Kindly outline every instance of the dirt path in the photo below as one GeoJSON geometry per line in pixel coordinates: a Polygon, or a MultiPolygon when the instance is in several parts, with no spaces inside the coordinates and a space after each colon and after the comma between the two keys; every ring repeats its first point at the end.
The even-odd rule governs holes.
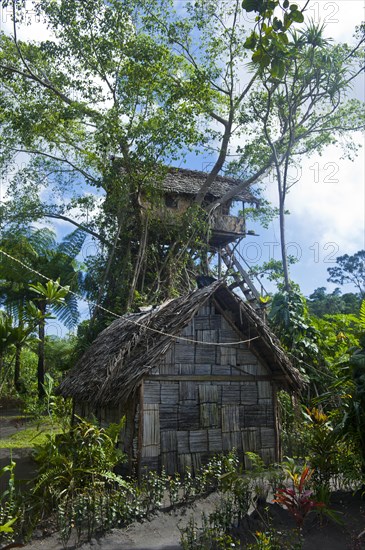
{"type": "MultiPolygon", "coordinates": [[[[84,550],[181,550],[180,541],[180,529],[185,527],[192,516],[200,525],[201,519],[201,513],[204,511],[207,515],[213,511],[220,498],[218,494],[214,493],[206,498],[199,500],[187,509],[182,509],[167,513],[160,512],[155,515],[151,520],[147,520],[141,523],[136,522],[124,529],[115,529],[99,540],[93,539],[88,543],[83,544],[80,548],[84,550]]],[[[25,550],[62,550],[63,547],[56,535],[39,540],[35,540],[30,544],[24,547],[25,550]]],[[[73,548],[73,544],[70,540],[68,548],[73,548]]],[[[43,536],[39,532],[38,536],[43,536]]]]}

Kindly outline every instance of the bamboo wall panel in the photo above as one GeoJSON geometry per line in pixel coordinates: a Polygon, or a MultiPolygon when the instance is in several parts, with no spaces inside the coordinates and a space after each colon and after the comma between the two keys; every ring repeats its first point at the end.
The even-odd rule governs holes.
{"type": "MultiPolygon", "coordinates": [[[[232,375],[232,369],[230,365],[226,364],[223,365],[217,362],[217,364],[213,365],[212,368],[212,375],[220,375],[227,376],[227,377],[232,375]]],[[[220,353],[219,349],[217,353],[220,353]]]]}
{"type": "Polygon", "coordinates": [[[212,374],[212,365],[208,364],[198,364],[196,365],[195,366],[194,373],[197,375],[206,375],[208,376],[212,374]]]}
{"type": "Polygon", "coordinates": [[[203,384],[199,384],[198,388],[199,398],[199,402],[202,403],[217,403],[219,399],[220,393],[220,388],[216,385],[203,384]]]}
{"type": "Polygon", "coordinates": [[[261,446],[260,433],[258,428],[247,428],[242,430],[241,435],[242,433],[242,448],[244,452],[248,451],[252,452],[256,452],[261,446]]]}
{"type": "Polygon", "coordinates": [[[239,431],[240,429],[239,406],[235,405],[222,405],[222,432],[228,432],[239,431]]]}
{"type": "Polygon", "coordinates": [[[256,382],[242,382],[240,385],[240,402],[244,405],[256,405],[258,402],[258,391],[256,382]]]}
{"type": "Polygon", "coordinates": [[[174,352],[175,358],[175,363],[190,363],[190,364],[194,363],[195,357],[195,351],[194,344],[177,341],[174,346],[175,350],[174,352]]]}
{"type": "Polygon", "coordinates": [[[217,403],[200,403],[200,424],[202,428],[215,428],[220,426],[220,419],[219,408],[217,403]]]}
{"type": "Polygon", "coordinates": [[[178,460],[177,453],[175,452],[163,452],[161,455],[161,463],[162,467],[166,472],[168,475],[172,475],[176,472],[178,471],[178,460]]]}
{"type": "Polygon", "coordinates": [[[222,387],[222,403],[235,403],[239,404],[240,402],[240,384],[238,383],[231,382],[226,385],[222,387]]]}
{"type": "Polygon", "coordinates": [[[197,402],[198,395],[197,392],[197,386],[195,382],[183,381],[181,381],[177,384],[179,384],[179,400],[180,402],[184,401],[189,400],[197,402]]]}
{"type": "Polygon", "coordinates": [[[258,384],[258,394],[259,398],[268,399],[272,398],[272,386],[270,382],[268,381],[259,381],[258,384]]]}
{"type": "Polygon", "coordinates": [[[176,366],[176,373],[182,375],[191,375],[195,373],[195,364],[193,363],[178,363],[176,366]]]}
{"type": "Polygon", "coordinates": [[[163,382],[161,385],[161,403],[166,404],[170,404],[175,405],[178,403],[179,399],[179,382],[163,382]]]}
{"type": "Polygon", "coordinates": [[[214,330],[204,329],[202,330],[196,330],[196,334],[195,335],[196,339],[200,342],[213,342],[217,341],[218,333],[218,331],[214,330]]]}
{"type": "MultiPolygon", "coordinates": [[[[220,365],[236,365],[237,363],[237,350],[234,346],[230,347],[226,346],[228,347],[221,347],[218,349],[220,353],[220,365]]],[[[237,336],[236,335],[232,336],[237,340],[237,336]]]]}
{"type": "Polygon", "coordinates": [[[196,403],[196,405],[178,405],[178,430],[195,430],[199,429],[200,425],[200,414],[199,407],[196,403]]]}
{"type": "Polygon", "coordinates": [[[206,363],[215,364],[216,362],[216,347],[214,346],[206,346],[202,344],[197,344],[196,347],[195,359],[195,363],[200,364],[208,364],[206,363]]]}
{"type": "Polygon", "coordinates": [[[237,362],[239,365],[243,365],[250,364],[258,366],[258,361],[256,356],[243,345],[242,345],[238,348],[237,353],[237,362]]]}
{"type": "Polygon", "coordinates": [[[143,415],[143,446],[149,446],[151,445],[156,446],[160,446],[160,433],[159,410],[159,405],[155,404],[144,404],[143,415]]]}
{"type": "Polygon", "coordinates": [[[271,448],[275,448],[276,439],[275,438],[275,433],[274,428],[260,428],[261,438],[261,446],[262,448],[266,448],[270,447],[271,448]]]}
{"type": "Polygon", "coordinates": [[[185,453],[187,454],[179,454],[178,457],[178,464],[179,472],[185,472],[189,470],[190,472],[192,469],[192,458],[190,453],[185,453]]]}
{"type": "Polygon", "coordinates": [[[189,431],[185,430],[186,431],[177,431],[177,449],[179,454],[182,454],[189,453],[190,449],[189,442],[189,431]]]}
{"type": "Polygon", "coordinates": [[[176,452],[177,446],[177,432],[174,430],[164,430],[166,431],[161,431],[161,451],[164,452],[176,452]]]}
{"type": "Polygon", "coordinates": [[[207,430],[198,430],[194,431],[189,431],[189,445],[191,453],[208,452],[208,437],[207,430]]]}
{"type": "Polygon", "coordinates": [[[252,405],[250,406],[246,406],[241,409],[240,414],[241,418],[240,419],[241,425],[244,427],[266,427],[270,425],[273,419],[268,416],[268,410],[266,406],[258,405],[252,405]]]}
{"type": "Polygon", "coordinates": [[[170,405],[160,404],[160,419],[159,417],[160,424],[160,429],[163,430],[178,430],[178,409],[176,405],[170,405]]]}
{"type": "Polygon", "coordinates": [[[145,380],[144,389],[144,403],[149,404],[160,404],[161,402],[161,383],[157,381],[152,381],[147,379],[145,380]]]}
{"type": "Polygon", "coordinates": [[[208,429],[208,448],[210,452],[214,453],[221,452],[222,448],[222,433],[221,429],[208,429]]]}
{"type": "Polygon", "coordinates": [[[223,432],[222,435],[222,445],[223,451],[228,452],[232,450],[232,449],[241,450],[242,448],[242,438],[241,431],[237,431],[233,432],[223,432]]]}
{"type": "Polygon", "coordinates": [[[199,473],[201,471],[202,465],[202,454],[200,453],[192,453],[191,458],[192,456],[192,471],[194,475],[199,473]]]}
{"type": "Polygon", "coordinates": [[[210,315],[204,315],[199,312],[194,320],[194,326],[196,331],[203,330],[219,330],[221,327],[221,316],[212,314],[210,315]]]}

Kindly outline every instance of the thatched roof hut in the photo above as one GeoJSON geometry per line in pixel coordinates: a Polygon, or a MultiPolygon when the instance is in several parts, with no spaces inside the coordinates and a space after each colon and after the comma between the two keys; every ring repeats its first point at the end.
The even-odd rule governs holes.
{"type": "MultiPolygon", "coordinates": [[[[161,183],[163,189],[168,192],[186,195],[196,195],[206,180],[209,174],[202,171],[192,170],[181,168],[171,167],[168,170],[161,183]]],[[[218,175],[209,190],[208,197],[215,199],[223,196],[241,183],[240,179],[218,175]]],[[[233,198],[233,200],[246,202],[252,204],[258,204],[258,199],[251,193],[248,188],[238,192],[233,198]]]]}
{"type": "Polygon", "coordinates": [[[126,315],[118,319],[102,332],[60,385],[59,393],[65,397],[73,397],[78,414],[96,414],[102,422],[117,421],[123,413],[127,416],[124,446],[129,455],[130,463],[137,461],[139,468],[145,466],[160,469],[163,465],[170,474],[176,470],[183,471],[188,466],[196,468],[212,454],[235,447],[239,452],[258,451],[268,461],[278,459],[280,454],[279,422],[276,404],[276,393],[279,388],[284,388],[291,392],[299,389],[302,383],[299,372],[293,367],[275,337],[249,304],[245,303],[223,283],[219,281],[145,312],[126,315]]]}

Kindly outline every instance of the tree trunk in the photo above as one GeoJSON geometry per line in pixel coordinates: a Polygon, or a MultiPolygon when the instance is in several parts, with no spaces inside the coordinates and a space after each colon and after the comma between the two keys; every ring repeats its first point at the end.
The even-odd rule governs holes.
{"type": "MultiPolygon", "coordinates": [[[[280,197],[279,210],[280,232],[280,239],[282,262],[283,266],[284,282],[284,287],[285,291],[290,292],[290,284],[288,264],[287,251],[286,246],[285,223],[285,197],[280,197]]],[[[280,188],[279,191],[280,194],[280,188]]]]}
{"type": "Polygon", "coordinates": [[[21,358],[22,344],[18,342],[15,346],[16,348],[15,357],[14,378],[14,386],[15,388],[19,393],[20,389],[20,364],[21,364],[20,360],[21,358]]]}
{"type": "Polygon", "coordinates": [[[39,324],[39,330],[38,357],[37,376],[38,392],[39,400],[43,398],[45,394],[44,388],[45,370],[45,322],[46,306],[46,302],[41,302],[37,305],[42,314],[42,318],[39,324]]]}

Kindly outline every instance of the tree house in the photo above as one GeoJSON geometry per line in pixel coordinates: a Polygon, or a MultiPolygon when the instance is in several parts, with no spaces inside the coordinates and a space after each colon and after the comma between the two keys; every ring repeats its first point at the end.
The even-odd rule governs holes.
{"type": "MultiPolygon", "coordinates": [[[[190,170],[178,168],[170,168],[161,184],[163,193],[164,206],[159,213],[172,216],[184,213],[193,203],[196,196],[199,190],[206,180],[208,174],[200,171],[190,170]]],[[[238,193],[231,200],[215,209],[212,214],[210,219],[211,231],[210,243],[213,248],[220,248],[246,235],[246,227],[244,215],[233,215],[231,211],[233,203],[238,201],[242,203],[242,212],[244,212],[244,207],[245,203],[252,205],[257,206],[258,201],[247,189],[238,193]]],[[[218,175],[205,199],[203,206],[207,206],[235,187],[240,182],[233,178],[218,175]]]]}
{"type": "MultiPolygon", "coordinates": [[[[259,315],[265,318],[265,307],[260,297],[260,293],[256,288],[251,278],[243,266],[244,258],[238,258],[237,253],[231,243],[246,236],[246,226],[244,212],[246,203],[257,208],[259,200],[246,189],[233,196],[231,200],[215,209],[210,218],[210,238],[209,243],[218,256],[219,267],[223,261],[233,281],[229,289],[240,289],[244,299],[252,305],[259,315]],[[233,215],[232,207],[235,202],[242,202],[241,215],[233,215]]],[[[179,168],[170,168],[164,178],[161,184],[164,203],[157,213],[161,217],[170,217],[172,223],[175,217],[182,214],[193,204],[195,197],[207,178],[207,173],[179,168]]],[[[240,181],[233,178],[222,176],[218,176],[205,198],[203,206],[208,206],[236,187],[240,181]]]]}

